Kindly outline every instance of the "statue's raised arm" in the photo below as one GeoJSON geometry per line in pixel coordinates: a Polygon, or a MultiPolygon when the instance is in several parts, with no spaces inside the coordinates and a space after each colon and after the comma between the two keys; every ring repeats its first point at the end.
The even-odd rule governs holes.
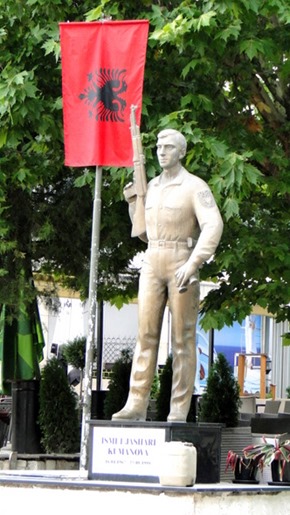
{"type": "Polygon", "coordinates": [[[132,237],[141,237],[143,240],[146,233],[145,220],[145,200],[147,189],[147,183],[145,167],[145,160],[141,141],[140,130],[136,123],[136,114],[135,116],[136,106],[132,105],[130,117],[133,154],[133,162],[134,166],[133,183],[130,183],[124,190],[124,194],[126,199],[129,204],[129,210],[132,221],[132,237]]]}

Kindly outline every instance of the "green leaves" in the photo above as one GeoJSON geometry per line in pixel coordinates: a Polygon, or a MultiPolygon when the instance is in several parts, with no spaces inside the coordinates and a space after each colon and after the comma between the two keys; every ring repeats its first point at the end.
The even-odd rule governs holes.
{"type": "Polygon", "coordinates": [[[207,27],[211,25],[212,21],[213,18],[217,15],[216,11],[212,10],[211,11],[205,12],[198,17],[198,18],[193,20],[192,22],[192,26],[194,30],[199,31],[204,27],[207,27]]]}
{"type": "Polygon", "coordinates": [[[25,70],[20,71],[8,65],[2,72],[2,82],[0,86],[0,116],[4,116],[7,112],[11,114],[12,107],[18,103],[23,103],[27,97],[30,98],[35,98],[37,89],[34,83],[34,72],[25,70]]]}
{"type": "Polygon", "coordinates": [[[220,39],[226,42],[230,39],[232,38],[236,40],[237,40],[239,36],[241,31],[242,25],[241,21],[237,19],[238,20],[235,20],[227,26],[222,30],[216,34],[215,39],[220,39]]]}
{"type": "Polygon", "coordinates": [[[283,346],[290,346],[290,334],[289,332],[282,335],[282,342],[283,346]]]}
{"type": "Polygon", "coordinates": [[[158,27],[149,37],[150,41],[156,41],[161,45],[168,43],[176,46],[180,52],[184,51],[188,46],[188,39],[194,32],[198,33],[203,29],[215,24],[216,11],[212,10],[201,13],[194,7],[188,7],[186,2],[184,2],[179,9],[174,10],[172,13],[168,13],[171,20],[167,23],[164,24],[162,28],[158,27]]]}
{"type": "Polygon", "coordinates": [[[262,177],[262,175],[260,171],[248,162],[249,157],[252,155],[247,152],[239,155],[235,152],[229,152],[221,165],[220,171],[220,175],[224,182],[224,187],[227,193],[228,191],[235,192],[237,197],[241,194],[247,195],[252,185],[256,185],[262,177]],[[243,194],[241,189],[243,187],[243,194]]]}
{"type": "Polygon", "coordinates": [[[0,129],[0,148],[4,146],[5,145],[7,141],[7,137],[8,133],[7,130],[3,129],[0,129]]]}
{"type": "Polygon", "coordinates": [[[58,62],[60,55],[60,45],[58,41],[55,41],[55,39],[51,38],[52,39],[48,39],[42,46],[42,47],[45,51],[45,55],[48,55],[52,53],[54,54],[56,61],[57,62],[58,62]]]}
{"type": "Polygon", "coordinates": [[[236,199],[235,198],[227,197],[224,203],[225,218],[227,221],[231,218],[239,215],[239,205],[236,199]]]}
{"type": "Polygon", "coordinates": [[[86,168],[83,170],[83,174],[75,179],[74,183],[77,188],[79,188],[83,187],[87,185],[94,185],[95,179],[95,175],[96,171],[94,171],[91,169],[86,168]]]}
{"type": "Polygon", "coordinates": [[[262,40],[251,38],[252,39],[247,39],[243,41],[241,41],[240,46],[240,48],[241,52],[245,52],[245,53],[251,61],[261,53],[264,54],[265,52],[265,48],[264,43],[262,40]]]}

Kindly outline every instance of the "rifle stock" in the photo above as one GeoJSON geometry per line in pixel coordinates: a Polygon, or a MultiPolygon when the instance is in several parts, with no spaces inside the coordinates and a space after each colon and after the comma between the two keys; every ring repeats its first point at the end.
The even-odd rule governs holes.
{"type": "Polygon", "coordinates": [[[144,157],[139,128],[136,123],[136,115],[135,117],[136,106],[132,105],[130,118],[131,126],[131,132],[133,151],[134,179],[134,183],[136,194],[136,203],[132,223],[132,237],[136,237],[146,233],[145,218],[145,198],[147,190],[147,183],[145,167],[145,159],[144,157]]]}

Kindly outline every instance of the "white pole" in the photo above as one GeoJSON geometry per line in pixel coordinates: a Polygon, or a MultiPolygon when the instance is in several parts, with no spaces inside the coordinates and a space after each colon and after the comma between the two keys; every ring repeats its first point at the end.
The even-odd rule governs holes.
{"type": "Polygon", "coordinates": [[[101,195],[102,173],[102,168],[97,166],[96,169],[92,227],[90,266],[89,291],[89,313],[88,332],[86,344],[86,355],[83,386],[84,388],[83,402],[82,427],[80,457],[80,470],[88,470],[89,425],[89,421],[91,417],[92,377],[92,370],[95,339],[97,319],[96,315],[97,305],[97,293],[98,271],[99,248],[101,209],[101,195]]]}

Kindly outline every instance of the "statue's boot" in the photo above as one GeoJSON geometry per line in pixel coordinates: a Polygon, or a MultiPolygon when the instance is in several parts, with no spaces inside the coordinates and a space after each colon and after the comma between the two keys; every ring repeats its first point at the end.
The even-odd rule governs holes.
{"type": "Polygon", "coordinates": [[[167,421],[170,422],[186,422],[188,414],[189,409],[183,409],[178,406],[171,405],[170,413],[169,414],[167,418],[167,421]]]}
{"type": "Polygon", "coordinates": [[[167,418],[167,422],[186,422],[188,414],[190,409],[192,396],[193,387],[189,383],[188,388],[182,391],[179,389],[177,393],[176,392],[172,392],[171,400],[170,405],[170,412],[167,418]]]}
{"type": "Polygon", "coordinates": [[[131,372],[129,393],[127,401],[123,409],[113,415],[111,420],[128,420],[145,421],[146,418],[151,386],[154,376],[156,364],[156,352],[155,348],[149,348],[141,349],[138,344],[134,355],[131,372]]]}
{"type": "Polygon", "coordinates": [[[148,395],[142,396],[132,395],[134,394],[130,393],[127,401],[124,407],[118,412],[112,415],[112,420],[125,420],[142,421],[146,420],[148,401],[148,395]]]}

